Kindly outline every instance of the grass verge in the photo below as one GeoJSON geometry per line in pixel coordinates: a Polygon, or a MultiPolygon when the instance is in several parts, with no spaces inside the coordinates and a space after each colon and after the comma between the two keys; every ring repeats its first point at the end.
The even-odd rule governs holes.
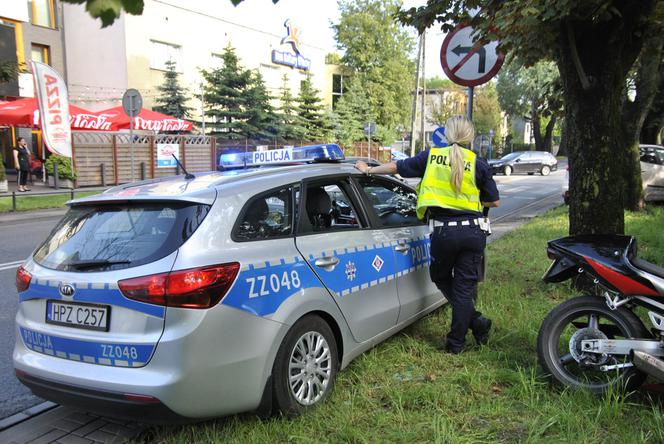
{"type": "MultiPolygon", "coordinates": [[[[26,211],[38,209],[46,209],[62,207],[67,201],[71,200],[71,195],[68,191],[61,193],[54,193],[42,195],[17,194],[16,199],[17,211],[26,211]]],[[[12,211],[12,195],[0,197],[0,213],[12,211]]],[[[75,198],[83,197],[99,193],[99,191],[93,192],[75,192],[75,198]]]]}
{"type": "MultiPolygon", "coordinates": [[[[549,285],[540,280],[549,263],[545,250],[546,240],[564,236],[567,232],[566,208],[558,208],[488,246],[489,266],[487,281],[480,285],[479,308],[494,320],[495,329],[487,346],[470,348],[466,353],[456,356],[444,354],[436,350],[449,326],[450,310],[444,307],[358,358],[340,374],[332,396],[317,409],[296,419],[274,418],[262,420],[251,414],[238,415],[194,425],[150,430],[138,440],[171,443],[212,442],[424,442],[455,443],[516,442],[549,443],[664,443],[664,418],[660,401],[644,391],[625,397],[614,394],[602,397],[551,387],[537,364],[535,345],[540,322],[552,307],[574,294],[565,284],[549,285]]],[[[664,207],[626,216],[627,232],[638,237],[641,256],[664,266],[664,237],[660,234],[664,221],[664,207]]]]}

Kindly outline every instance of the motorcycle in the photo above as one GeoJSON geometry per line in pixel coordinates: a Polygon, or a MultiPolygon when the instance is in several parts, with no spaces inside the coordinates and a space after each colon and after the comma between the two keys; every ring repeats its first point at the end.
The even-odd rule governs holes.
{"type": "Polygon", "coordinates": [[[648,375],[664,382],[664,282],[664,269],[637,257],[637,242],[633,237],[616,235],[582,235],[562,238],[548,242],[547,255],[553,262],[543,277],[544,282],[554,283],[572,280],[573,286],[581,291],[582,295],[568,300],[555,307],[542,322],[537,341],[537,348],[540,365],[557,383],[575,388],[585,389],[599,394],[616,385],[629,392],[638,388],[648,375]],[[651,328],[649,332],[636,311],[647,313],[651,328]]]}

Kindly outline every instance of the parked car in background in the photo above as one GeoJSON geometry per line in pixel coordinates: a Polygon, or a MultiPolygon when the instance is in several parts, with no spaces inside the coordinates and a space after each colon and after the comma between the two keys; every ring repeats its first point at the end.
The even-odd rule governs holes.
{"type": "Polygon", "coordinates": [[[550,152],[536,151],[519,151],[508,154],[497,160],[489,160],[489,163],[492,168],[494,174],[503,174],[508,176],[514,173],[525,173],[530,174],[539,173],[544,176],[548,175],[552,171],[557,171],[558,160],[550,152]]]}
{"type": "Polygon", "coordinates": [[[664,147],[657,145],[640,145],[640,159],[641,163],[642,179],[644,190],[644,199],[647,201],[664,201],[664,147]]]}
{"type": "Polygon", "coordinates": [[[397,151],[392,150],[391,155],[391,159],[392,161],[396,161],[408,158],[409,156],[403,152],[397,151]]]}

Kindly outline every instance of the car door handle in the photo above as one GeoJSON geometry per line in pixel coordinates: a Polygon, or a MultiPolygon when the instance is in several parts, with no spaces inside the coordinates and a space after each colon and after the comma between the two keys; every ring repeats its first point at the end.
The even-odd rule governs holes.
{"type": "Polygon", "coordinates": [[[410,249],[409,244],[397,244],[399,245],[395,246],[395,250],[401,253],[406,254],[408,253],[409,249],[410,249]]]}
{"type": "Polygon", "coordinates": [[[327,271],[332,271],[334,268],[340,261],[337,257],[332,256],[330,257],[325,257],[319,258],[314,261],[315,265],[324,269],[327,271]]]}

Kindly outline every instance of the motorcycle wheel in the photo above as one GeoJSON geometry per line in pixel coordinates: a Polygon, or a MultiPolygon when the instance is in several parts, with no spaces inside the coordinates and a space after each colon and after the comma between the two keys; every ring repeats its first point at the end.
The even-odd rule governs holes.
{"type": "Polygon", "coordinates": [[[635,314],[623,307],[613,310],[609,309],[604,300],[595,296],[581,296],[564,302],[553,309],[546,317],[542,323],[537,340],[538,358],[541,366],[554,382],[569,387],[587,390],[597,394],[603,393],[611,386],[627,391],[632,391],[639,387],[647,375],[633,367],[604,371],[600,371],[600,366],[629,363],[629,356],[615,355],[602,355],[582,352],[580,346],[583,339],[613,339],[646,338],[650,336],[643,324],[635,314]]]}

